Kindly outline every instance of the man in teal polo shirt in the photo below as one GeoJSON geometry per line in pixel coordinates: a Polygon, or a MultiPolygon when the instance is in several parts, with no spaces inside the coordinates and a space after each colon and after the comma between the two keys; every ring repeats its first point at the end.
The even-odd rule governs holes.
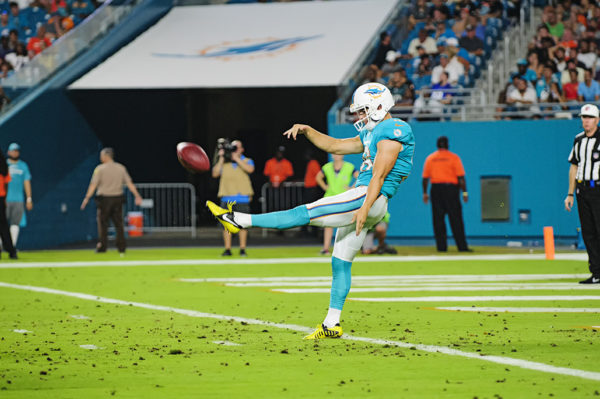
{"type": "Polygon", "coordinates": [[[25,225],[24,215],[25,207],[29,212],[33,208],[31,184],[31,175],[27,163],[20,159],[20,146],[16,143],[11,143],[8,148],[8,156],[7,163],[9,167],[9,173],[12,179],[8,184],[8,189],[6,199],[7,218],[9,223],[11,236],[13,244],[16,248],[20,227],[25,225]]]}

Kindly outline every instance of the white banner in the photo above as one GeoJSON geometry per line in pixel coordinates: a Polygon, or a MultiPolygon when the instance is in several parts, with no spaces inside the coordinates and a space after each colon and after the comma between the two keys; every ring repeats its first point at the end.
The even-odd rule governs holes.
{"type": "Polygon", "coordinates": [[[209,88],[332,86],[340,84],[345,75],[364,50],[378,34],[385,20],[393,10],[398,0],[349,0],[345,1],[278,3],[175,7],[159,22],[97,67],[72,84],[70,89],[209,88]]]}

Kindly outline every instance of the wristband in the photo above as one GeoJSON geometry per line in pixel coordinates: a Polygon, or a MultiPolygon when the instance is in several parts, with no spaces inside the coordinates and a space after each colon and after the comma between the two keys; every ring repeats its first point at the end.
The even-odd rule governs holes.
{"type": "Polygon", "coordinates": [[[570,193],[568,193],[567,196],[575,197],[574,196],[574,194],[570,193]]]}
{"type": "Polygon", "coordinates": [[[28,202],[32,202],[32,198],[31,197],[27,197],[26,201],[28,202]]]}
{"type": "Polygon", "coordinates": [[[468,192],[464,191],[462,194],[463,196],[467,195],[468,197],[468,192]]]}

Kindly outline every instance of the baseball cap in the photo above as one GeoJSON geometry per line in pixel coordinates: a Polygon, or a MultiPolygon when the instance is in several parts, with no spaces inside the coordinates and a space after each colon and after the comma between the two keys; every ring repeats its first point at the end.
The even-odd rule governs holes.
{"type": "Polygon", "coordinates": [[[445,38],[441,38],[439,39],[438,40],[436,44],[438,45],[436,46],[446,46],[446,42],[445,38]]]}
{"type": "Polygon", "coordinates": [[[20,149],[20,148],[19,144],[15,143],[11,143],[8,148],[8,151],[15,151],[13,150],[19,151],[20,149]]]}
{"type": "Polygon", "coordinates": [[[579,116],[587,116],[591,117],[598,118],[600,117],[600,112],[597,106],[592,104],[585,104],[581,109],[579,116]]]}
{"type": "Polygon", "coordinates": [[[471,24],[469,24],[466,26],[466,30],[469,31],[474,30],[475,28],[475,26],[471,24]]]}
{"type": "Polygon", "coordinates": [[[386,61],[388,62],[392,62],[396,60],[398,56],[396,51],[392,50],[389,50],[386,54],[386,61]]]}
{"type": "Polygon", "coordinates": [[[456,38],[452,37],[446,39],[446,44],[449,46],[458,46],[459,44],[458,40],[456,38]]]}
{"type": "Polygon", "coordinates": [[[517,61],[517,65],[528,65],[528,63],[526,59],[524,58],[522,58],[517,61]]]}

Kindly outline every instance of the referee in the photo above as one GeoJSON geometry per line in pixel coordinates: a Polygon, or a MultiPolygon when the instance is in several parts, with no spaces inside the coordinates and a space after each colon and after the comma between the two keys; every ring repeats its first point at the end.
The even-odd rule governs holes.
{"type": "Polygon", "coordinates": [[[571,211],[574,200],[574,194],[577,195],[578,210],[581,226],[582,236],[588,253],[589,267],[592,276],[580,282],[580,284],[600,284],[600,135],[598,127],[600,116],[598,107],[592,104],[587,104],[582,107],[579,115],[581,119],[584,131],[576,135],[568,160],[571,164],[569,171],[569,190],[564,202],[567,211],[571,211]]]}
{"type": "Polygon", "coordinates": [[[426,205],[430,198],[427,193],[428,185],[431,179],[431,199],[433,219],[433,225],[436,242],[437,252],[447,252],[447,235],[445,221],[445,217],[447,213],[455,242],[460,252],[471,252],[466,242],[459,191],[462,190],[462,196],[464,203],[468,202],[468,193],[466,189],[465,172],[460,157],[448,150],[448,137],[442,136],[436,141],[438,150],[427,157],[424,167],[422,184],[423,190],[423,201],[426,205]]]}

